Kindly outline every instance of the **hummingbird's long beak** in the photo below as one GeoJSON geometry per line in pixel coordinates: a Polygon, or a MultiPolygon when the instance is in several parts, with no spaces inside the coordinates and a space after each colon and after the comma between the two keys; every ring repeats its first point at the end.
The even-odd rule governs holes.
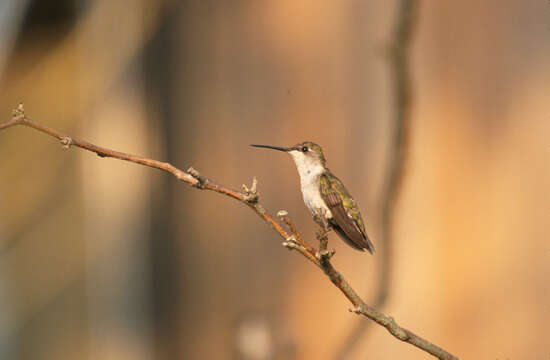
{"type": "Polygon", "coordinates": [[[262,148],[265,148],[277,150],[285,152],[287,152],[291,150],[291,148],[280,147],[276,146],[265,145],[251,144],[250,146],[262,148]]]}

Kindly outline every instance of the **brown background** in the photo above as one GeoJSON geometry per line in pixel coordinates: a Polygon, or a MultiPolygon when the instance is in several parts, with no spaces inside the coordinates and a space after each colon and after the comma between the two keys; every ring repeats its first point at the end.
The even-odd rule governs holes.
{"type": "MultiPolygon", "coordinates": [[[[314,225],[302,201],[297,172],[288,156],[247,147],[251,142],[285,146],[308,139],[323,145],[331,169],[343,180],[360,205],[375,245],[381,241],[381,194],[386,183],[394,109],[387,48],[395,21],[396,4],[382,1],[192,1],[98,0],[94,1],[21,2],[4,31],[0,62],[0,114],[8,121],[12,109],[22,100],[30,118],[103,146],[165,160],[183,169],[192,165],[206,175],[236,189],[257,175],[262,203],[272,212],[286,208],[303,234],[313,235],[314,225]]],[[[357,317],[347,312],[348,303],[317,269],[300,257],[283,249],[276,234],[244,206],[216,194],[196,191],[161,172],[75,150],[64,151],[55,140],[25,127],[0,132],[0,357],[5,359],[331,359],[357,317]]],[[[550,6],[546,1],[421,2],[410,59],[414,101],[405,178],[395,222],[396,238],[390,300],[383,309],[405,326],[464,359],[547,359],[550,355],[548,324],[550,317],[550,197],[550,6]]],[[[333,263],[368,301],[374,300],[380,257],[354,252],[331,235],[330,244],[338,251],[333,263]]],[[[426,359],[430,356],[396,340],[380,327],[372,327],[351,358],[426,359]]]]}

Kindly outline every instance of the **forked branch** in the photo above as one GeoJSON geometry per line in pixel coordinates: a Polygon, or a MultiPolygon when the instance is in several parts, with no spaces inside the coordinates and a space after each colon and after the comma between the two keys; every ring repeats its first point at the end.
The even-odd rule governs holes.
{"type": "Polygon", "coordinates": [[[290,220],[286,211],[282,211],[277,214],[287,226],[288,230],[277,219],[264,209],[258,201],[257,182],[255,178],[250,188],[243,185],[243,191],[241,192],[226,187],[200,174],[197,170],[190,168],[185,172],[168,163],[104,148],[73,137],[29,119],[25,114],[23,105],[20,104],[9,121],[0,124],[0,130],[19,125],[31,127],[58,139],[64,147],[68,149],[73,146],[94,152],[101,157],[108,157],[128,161],[162,170],[170,173],[180,180],[202,190],[210,190],[233,198],[248,206],[276,231],[284,240],[283,245],[289,249],[297,251],[321,269],[352,304],[350,311],[367,317],[385,328],[394,336],[400,340],[407,342],[441,359],[459,359],[453,355],[406,329],[399,326],[393,318],[377,311],[366,304],[338,271],[333,266],[330,259],[334,252],[326,249],[327,227],[321,225],[318,234],[318,239],[321,243],[319,252],[304,241],[290,220]]]}

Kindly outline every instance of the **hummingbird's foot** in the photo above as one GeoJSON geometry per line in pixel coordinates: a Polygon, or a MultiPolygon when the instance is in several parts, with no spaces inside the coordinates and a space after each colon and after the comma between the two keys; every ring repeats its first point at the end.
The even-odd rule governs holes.
{"type": "Polygon", "coordinates": [[[321,225],[321,218],[319,214],[317,213],[319,212],[314,212],[313,214],[313,218],[314,222],[318,224],[319,225],[321,225]]]}
{"type": "Polygon", "coordinates": [[[330,232],[331,228],[323,228],[321,227],[317,232],[316,230],[316,235],[317,239],[319,239],[327,237],[328,233],[330,232]]]}
{"type": "Polygon", "coordinates": [[[250,203],[254,203],[258,202],[259,194],[257,190],[257,178],[253,176],[252,184],[250,188],[243,184],[242,186],[243,190],[243,199],[248,202],[250,203]]]}
{"type": "Polygon", "coordinates": [[[321,225],[319,229],[316,233],[316,236],[320,243],[320,246],[319,251],[323,251],[327,250],[328,244],[328,228],[322,226],[321,225]]]}
{"type": "Polygon", "coordinates": [[[325,231],[323,230],[321,230],[316,233],[317,239],[318,239],[320,244],[319,247],[319,252],[323,252],[327,250],[328,244],[328,237],[325,231]]]}
{"type": "Polygon", "coordinates": [[[327,233],[330,231],[330,227],[328,222],[327,220],[326,213],[323,209],[319,209],[319,210],[314,212],[313,219],[319,226],[322,229],[327,233]]]}
{"type": "Polygon", "coordinates": [[[313,215],[313,219],[315,223],[316,223],[321,227],[325,227],[326,222],[326,219],[324,213],[322,213],[319,211],[315,211],[313,215]]]}

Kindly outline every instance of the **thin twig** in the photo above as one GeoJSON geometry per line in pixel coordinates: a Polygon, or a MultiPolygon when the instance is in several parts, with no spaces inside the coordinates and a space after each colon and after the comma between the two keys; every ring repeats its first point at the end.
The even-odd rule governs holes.
{"type": "Polygon", "coordinates": [[[316,255],[317,253],[314,248],[305,242],[304,242],[296,228],[288,216],[288,211],[282,210],[277,213],[278,217],[283,220],[292,233],[293,234],[282,243],[282,244],[290,250],[297,250],[309,260],[319,267],[321,266],[316,255]]]}
{"type": "Polygon", "coordinates": [[[166,171],[172,174],[178,179],[202,190],[211,190],[230,197],[244,203],[252,209],[265,221],[289,244],[296,244],[288,247],[297,251],[321,268],[335,286],[346,296],[353,306],[352,311],[365,316],[386,328],[392,335],[401,340],[409,343],[441,359],[458,359],[458,358],[397,324],[394,319],[371,308],[364,302],[343,277],[331,264],[329,252],[317,252],[303,241],[290,221],[283,212],[281,216],[292,232],[285,230],[282,224],[259,204],[256,188],[257,181],[253,181],[251,188],[246,188],[244,193],[233,190],[203,176],[197,171],[191,168],[187,171],[183,171],[168,163],[112,150],[94,145],[67,135],[34,121],[30,120],[24,113],[23,105],[21,103],[13,114],[12,119],[5,123],[0,125],[0,129],[5,129],[17,125],[24,125],[45,133],[60,140],[64,147],[76,146],[86,150],[94,152],[101,157],[109,157],[132,162],[166,171]]]}

